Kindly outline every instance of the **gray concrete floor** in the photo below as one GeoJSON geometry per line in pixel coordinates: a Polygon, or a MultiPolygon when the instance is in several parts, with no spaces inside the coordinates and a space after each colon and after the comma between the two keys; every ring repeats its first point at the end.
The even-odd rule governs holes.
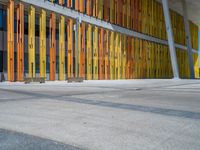
{"type": "Polygon", "coordinates": [[[22,83],[0,83],[0,149],[5,149],[9,146],[16,147],[21,143],[24,149],[29,149],[26,143],[31,143],[32,149],[39,149],[71,149],[110,150],[200,150],[200,80],[123,80],[121,81],[86,81],[82,83],[52,82],[48,82],[44,84],[33,84],[25,85],[22,83]],[[58,143],[56,147],[48,147],[48,145],[54,145],[58,143]],[[19,141],[15,142],[16,138],[19,141]]]}
{"type": "Polygon", "coordinates": [[[6,130],[4,129],[0,129],[0,149],[3,150],[82,150],[78,148],[70,145],[68,145],[54,141],[53,141],[49,139],[45,139],[38,137],[21,133],[13,131],[6,130]]]}

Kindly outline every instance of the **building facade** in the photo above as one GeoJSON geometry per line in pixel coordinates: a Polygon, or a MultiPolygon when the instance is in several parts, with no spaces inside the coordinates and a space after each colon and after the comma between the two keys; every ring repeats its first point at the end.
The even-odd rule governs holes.
{"type": "MultiPolygon", "coordinates": [[[[172,78],[173,76],[169,49],[167,44],[164,44],[167,39],[165,21],[161,4],[155,0],[56,0],[48,0],[50,1],[38,0],[33,1],[25,0],[6,0],[2,0],[0,7],[0,72],[4,72],[7,81],[23,81],[25,77],[43,77],[50,81],[59,80],[65,80],[71,78],[82,78],[88,80],[106,80],[129,79],[160,78],[172,78]],[[106,26],[110,25],[113,27],[119,27],[125,31],[130,31],[156,40],[154,41],[132,36],[126,32],[120,32],[117,30],[109,30],[106,26]],[[61,11],[66,13],[68,10],[72,15],[75,14],[80,17],[75,18],[64,15],[61,11]],[[96,24],[85,22],[81,17],[96,20],[96,24]],[[47,6],[51,6],[52,10],[48,7],[39,7],[39,3],[47,6]],[[105,24],[105,27],[99,24],[105,24]]],[[[186,40],[183,17],[179,14],[171,10],[170,13],[175,43],[180,46],[176,46],[176,52],[179,69],[180,78],[189,78],[190,76],[186,46],[186,40]]],[[[199,78],[198,51],[198,26],[190,21],[190,29],[193,52],[193,59],[194,63],[195,77],[199,78]]]]}

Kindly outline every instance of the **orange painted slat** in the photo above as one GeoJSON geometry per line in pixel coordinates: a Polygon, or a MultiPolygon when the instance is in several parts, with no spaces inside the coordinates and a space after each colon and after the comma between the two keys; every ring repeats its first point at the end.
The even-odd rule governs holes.
{"type": "Polygon", "coordinates": [[[64,4],[64,0],[60,0],[58,1],[59,5],[63,6],[64,4]]]}
{"type": "Polygon", "coordinates": [[[127,16],[126,20],[127,22],[127,28],[131,29],[130,28],[131,22],[130,16],[134,14],[131,14],[130,8],[130,4],[131,0],[127,0],[126,4],[127,2],[126,6],[126,10],[127,14],[126,12],[127,16]]]}
{"type": "Polygon", "coordinates": [[[109,10],[108,6],[109,4],[109,0],[104,0],[104,20],[108,22],[109,20],[109,10]]]}
{"type": "Polygon", "coordinates": [[[84,4],[84,0],[79,0],[79,11],[82,13],[84,13],[84,6],[85,8],[84,4]]]}
{"type": "Polygon", "coordinates": [[[7,13],[7,67],[8,81],[14,81],[14,0],[9,0],[8,4],[7,13]]]}
{"type": "Polygon", "coordinates": [[[73,20],[69,19],[68,21],[67,19],[67,39],[68,59],[67,75],[68,79],[73,77],[73,20]]]}
{"type": "Polygon", "coordinates": [[[138,9],[138,14],[139,12],[138,17],[138,31],[141,32],[142,32],[142,2],[143,1],[139,0],[138,9]]]}
{"type": "Polygon", "coordinates": [[[75,0],[75,10],[78,11],[79,11],[79,0],[75,0]]]}
{"type": "Polygon", "coordinates": [[[127,11],[126,2],[127,4],[126,0],[122,0],[122,7],[121,5],[122,9],[122,25],[123,27],[127,27],[127,23],[126,18],[127,20],[127,16],[126,13],[127,15],[127,11]]]}
{"type": "Polygon", "coordinates": [[[92,1],[93,0],[86,0],[86,14],[90,16],[91,16],[92,12],[91,14],[92,11],[92,7],[91,9],[92,5],[91,7],[92,1]]]}
{"type": "Polygon", "coordinates": [[[131,27],[130,25],[131,29],[134,29],[134,22],[135,24],[134,17],[134,12],[135,14],[134,9],[134,0],[131,0],[130,3],[131,7],[130,5],[130,10],[131,14],[130,17],[130,21],[131,27]]]}
{"type": "Polygon", "coordinates": [[[17,46],[17,80],[19,81],[23,81],[24,79],[24,5],[22,4],[18,4],[17,7],[17,36],[16,40],[17,46]]]}
{"type": "Polygon", "coordinates": [[[122,8],[123,10],[122,4],[122,0],[117,0],[116,3],[117,7],[116,11],[117,15],[116,13],[117,17],[117,23],[118,25],[122,25],[122,8]]]}
{"type": "Polygon", "coordinates": [[[72,8],[72,0],[67,0],[67,6],[68,8],[72,8]]]}
{"type": "Polygon", "coordinates": [[[114,0],[114,24],[117,24],[117,11],[118,13],[117,7],[118,9],[117,4],[118,0],[114,0]]]}
{"type": "Polygon", "coordinates": [[[53,13],[51,13],[50,16],[50,26],[49,24],[50,28],[50,80],[53,81],[54,81],[56,77],[55,78],[56,72],[56,15],[53,13]]]}
{"type": "Polygon", "coordinates": [[[134,12],[134,22],[135,20],[134,26],[134,30],[139,31],[138,28],[139,30],[139,24],[138,26],[139,22],[139,0],[135,0],[134,7],[135,5],[134,9],[135,7],[134,12]]]}

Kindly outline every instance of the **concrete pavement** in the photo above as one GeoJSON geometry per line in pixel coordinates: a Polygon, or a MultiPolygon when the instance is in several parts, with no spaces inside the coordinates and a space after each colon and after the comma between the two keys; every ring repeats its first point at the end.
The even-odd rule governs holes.
{"type": "Polygon", "coordinates": [[[72,146],[57,142],[47,139],[45,139],[38,137],[21,133],[18,132],[1,129],[0,130],[0,149],[3,150],[82,150],[80,149],[72,146]]]}
{"type": "MultiPolygon", "coordinates": [[[[31,139],[32,142],[38,138],[50,142],[56,142],[66,145],[60,148],[66,149],[70,146],[76,149],[107,150],[163,150],[189,150],[199,150],[200,144],[200,80],[123,80],[121,81],[85,81],[84,83],[48,82],[45,84],[35,84],[25,85],[22,83],[0,83],[0,129],[9,134],[11,130],[16,132],[18,136],[23,135],[36,137],[31,139]]],[[[0,150],[2,143],[6,139],[0,138],[0,150]]],[[[5,132],[0,132],[0,135],[5,134],[5,132]]],[[[43,145],[42,149],[45,149],[45,145],[43,145]]],[[[12,145],[16,144],[13,141],[12,145]]]]}

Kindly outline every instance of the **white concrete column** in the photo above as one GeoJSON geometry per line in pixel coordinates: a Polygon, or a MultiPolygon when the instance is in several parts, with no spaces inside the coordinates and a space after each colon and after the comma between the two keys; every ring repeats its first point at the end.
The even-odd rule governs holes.
{"type": "Polygon", "coordinates": [[[169,11],[169,7],[168,0],[162,0],[163,9],[165,21],[167,34],[168,38],[169,47],[170,53],[171,61],[173,72],[174,79],[179,79],[179,70],[177,62],[176,50],[175,48],[174,39],[173,32],[171,24],[171,20],[169,11]]]}
{"type": "Polygon", "coordinates": [[[190,73],[190,78],[193,79],[195,78],[194,70],[193,57],[192,46],[191,41],[190,28],[189,26],[188,15],[186,2],[187,1],[183,0],[182,1],[183,14],[184,20],[185,31],[186,37],[187,46],[188,54],[188,58],[190,73]]]}

